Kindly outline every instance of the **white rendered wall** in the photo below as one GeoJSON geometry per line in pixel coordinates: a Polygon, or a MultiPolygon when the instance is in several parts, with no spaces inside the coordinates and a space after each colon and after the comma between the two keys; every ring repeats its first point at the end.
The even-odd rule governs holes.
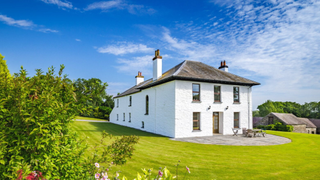
{"type": "Polygon", "coordinates": [[[240,104],[233,104],[233,88],[237,85],[231,85],[207,83],[200,83],[189,81],[176,81],[175,86],[176,84],[175,95],[176,100],[175,111],[175,137],[184,137],[205,136],[209,136],[213,134],[213,119],[212,121],[213,112],[219,112],[219,133],[226,135],[227,134],[233,134],[232,129],[234,126],[234,112],[240,112],[240,121],[239,119],[240,128],[252,128],[251,103],[251,88],[247,86],[237,86],[240,90],[240,104]],[[200,84],[200,103],[192,102],[192,84],[195,83],[200,84]],[[200,112],[200,131],[193,131],[193,112],[200,112]],[[214,85],[221,85],[221,103],[214,103],[214,85]],[[212,108],[208,109],[209,105],[212,108]],[[249,98],[249,104],[247,103],[249,98]],[[228,109],[225,108],[228,106],[228,109]]]}
{"type": "Polygon", "coordinates": [[[162,59],[160,58],[156,58],[158,59],[153,60],[153,80],[157,80],[158,78],[162,76],[162,59]]]}
{"type": "Polygon", "coordinates": [[[175,82],[171,81],[154,87],[143,90],[137,93],[114,99],[115,103],[115,106],[110,115],[110,122],[117,124],[134,128],[153,133],[160,134],[165,136],[174,137],[174,122],[175,112],[174,108],[175,104],[175,82]],[[149,98],[149,114],[145,116],[145,104],[146,94],[149,98]],[[132,106],[129,107],[129,97],[132,96],[132,106]],[[131,113],[131,123],[129,123],[129,113],[131,113]],[[117,99],[119,99],[119,107],[116,106],[117,99]],[[125,121],[123,121],[123,112],[126,116],[125,121]],[[142,125],[141,121],[144,121],[144,128],[142,129],[142,125]],[[119,119],[117,122],[117,114],[119,114],[119,119]]]}

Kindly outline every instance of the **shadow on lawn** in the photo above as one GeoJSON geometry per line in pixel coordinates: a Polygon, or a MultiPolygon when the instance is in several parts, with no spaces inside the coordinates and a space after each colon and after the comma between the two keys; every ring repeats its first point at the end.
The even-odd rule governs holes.
{"type": "Polygon", "coordinates": [[[133,135],[140,136],[159,137],[165,137],[160,135],[159,135],[142,131],[140,130],[128,127],[115,124],[111,123],[99,122],[87,122],[91,125],[96,127],[96,129],[88,130],[78,130],[84,132],[86,131],[97,132],[107,131],[106,132],[115,136],[119,136],[126,135],[124,136],[133,135]]]}

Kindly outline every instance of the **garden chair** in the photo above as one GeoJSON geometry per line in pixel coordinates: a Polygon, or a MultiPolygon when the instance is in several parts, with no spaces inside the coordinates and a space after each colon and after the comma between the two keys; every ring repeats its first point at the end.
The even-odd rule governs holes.
{"type": "Polygon", "coordinates": [[[254,131],[253,133],[252,129],[248,129],[247,132],[247,137],[251,137],[251,139],[254,135],[254,131]]]}
{"type": "Polygon", "coordinates": [[[267,135],[266,130],[265,128],[262,128],[262,133],[261,133],[263,137],[266,137],[266,133],[267,135]]]}
{"type": "Polygon", "coordinates": [[[245,136],[247,136],[247,129],[246,128],[242,128],[242,134],[245,136]]]}
{"type": "Polygon", "coordinates": [[[239,129],[237,128],[232,128],[233,134],[234,132],[233,136],[237,136],[238,132],[239,129]]]}

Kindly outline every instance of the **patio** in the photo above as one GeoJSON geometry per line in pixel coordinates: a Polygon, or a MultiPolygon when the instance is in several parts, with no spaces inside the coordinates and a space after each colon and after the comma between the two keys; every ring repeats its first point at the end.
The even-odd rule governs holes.
{"type": "Polygon", "coordinates": [[[171,138],[171,140],[187,142],[205,144],[225,145],[244,146],[258,146],[273,145],[277,145],[289,143],[291,142],[291,140],[287,138],[269,134],[266,134],[266,138],[261,136],[251,138],[243,136],[242,134],[237,135],[239,136],[228,135],[214,134],[216,135],[200,137],[182,138],[171,138]]]}

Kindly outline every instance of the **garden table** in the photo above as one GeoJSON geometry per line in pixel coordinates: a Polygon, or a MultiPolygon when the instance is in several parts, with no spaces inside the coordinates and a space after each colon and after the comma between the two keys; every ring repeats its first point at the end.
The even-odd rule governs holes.
{"type": "Polygon", "coordinates": [[[258,133],[262,134],[262,129],[254,129],[252,130],[254,134],[254,137],[256,137],[256,134],[260,134],[258,133]]]}

